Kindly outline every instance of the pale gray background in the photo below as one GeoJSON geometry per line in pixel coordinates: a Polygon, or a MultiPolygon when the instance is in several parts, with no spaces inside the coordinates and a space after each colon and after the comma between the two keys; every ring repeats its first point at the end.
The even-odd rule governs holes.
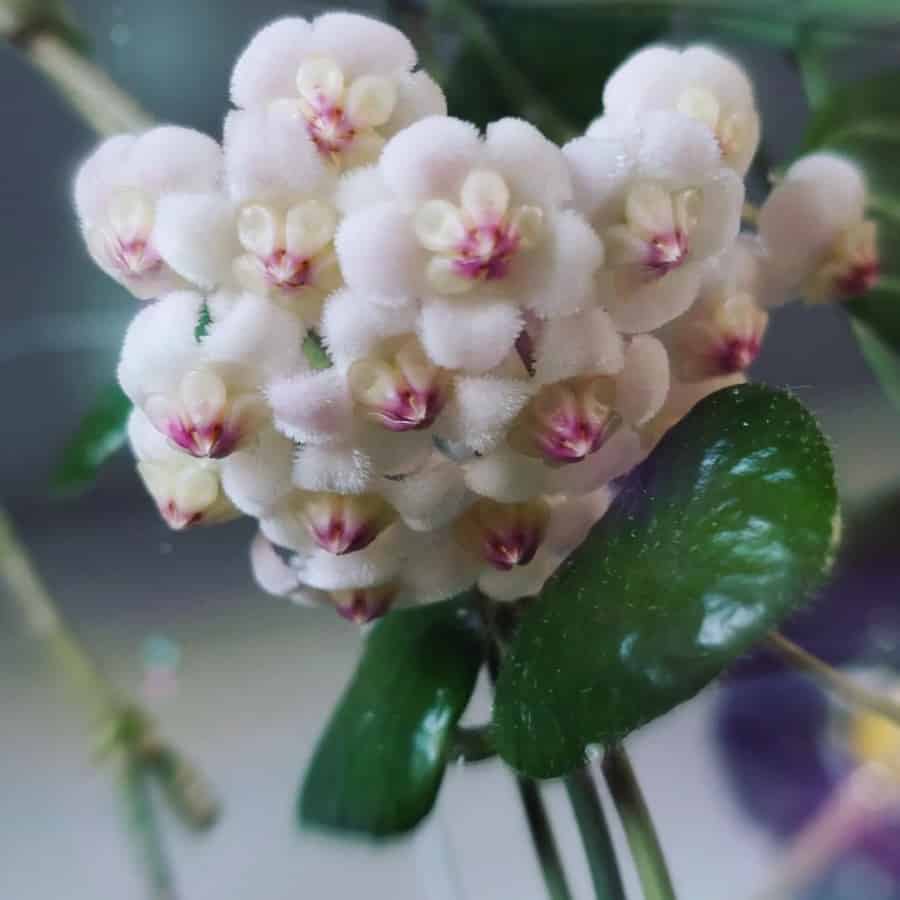
{"type": "MultiPolygon", "coordinates": [[[[96,139],[15,53],[1,49],[0,72],[4,114],[0,147],[0,271],[4,276],[0,308],[0,489],[53,592],[118,683],[137,693],[143,681],[141,647],[150,634],[175,640],[183,655],[177,695],[154,705],[165,728],[200,760],[226,799],[227,816],[213,834],[198,840],[172,823],[167,835],[186,900],[282,900],[322,896],[433,900],[538,900],[543,894],[510,777],[495,763],[449,773],[436,816],[415,840],[376,850],[298,833],[292,819],[295,787],[317,736],[351,669],[358,645],[357,630],[327,613],[297,610],[261,595],[250,580],[246,558],[247,524],[174,536],[159,522],[124,456],[109,468],[95,492],[65,505],[45,499],[45,482],[52,459],[95,391],[113,371],[118,343],[136,304],[88,262],[67,200],[72,171],[96,139]]],[[[0,897],[12,900],[132,900],[143,896],[108,770],[93,766],[83,718],[6,603],[0,605],[0,708],[3,736],[0,776],[0,897]]],[[[278,14],[315,11],[320,6],[262,0],[251,3],[171,0],[111,3],[72,0],[71,7],[95,43],[96,57],[159,118],[219,133],[231,64],[253,30],[278,14]]],[[[742,899],[760,885],[777,849],[735,808],[709,741],[708,694],[635,737],[635,757],[684,900],[742,899]]],[[[776,384],[790,384],[820,415],[835,444],[845,495],[855,499],[900,475],[897,418],[880,397],[837,311],[791,308],[777,315],[757,375],[776,384]]],[[[802,94],[787,62],[775,54],[737,49],[755,71],[773,157],[788,151],[803,130],[802,94]]],[[[548,789],[579,897],[590,896],[579,846],[559,786],[548,789]]],[[[866,52],[838,64],[859,70],[866,52]]]]}

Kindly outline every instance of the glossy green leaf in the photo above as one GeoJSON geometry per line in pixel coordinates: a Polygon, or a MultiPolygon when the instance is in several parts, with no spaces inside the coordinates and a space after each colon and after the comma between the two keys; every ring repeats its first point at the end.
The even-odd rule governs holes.
{"type": "Polygon", "coordinates": [[[370,837],[388,837],[409,831],[431,810],[439,788],[456,724],[470,698],[483,657],[483,642],[473,596],[466,594],[443,603],[396,611],[381,620],[368,636],[360,664],[320,740],[302,786],[299,808],[302,823],[370,837]]]}
{"type": "Polygon", "coordinates": [[[861,351],[892,401],[900,408],[900,166],[896,163],[900,152],[900,70],[845,85],[831,94],[811,121],[805,144],[805,151],[828,150],[844,154],[859,163],[865,171],[870,191],[870,214],[878,223],[878,235],[882,274],[878,288],[847,304],[861,351]]]}
{"type": "Polygon", "coordinates": [[[834,548],[837,497],[830,451],[813,418],[794,397],[756,384],[722,390],[700,403],[627,480],[610,511],[552,578],[525,616],[504,662],[497,687],[494,720],[497,751],[514,767],[533,777],[559,776],[582,764],[588,744],[613,742],[694,695],[813,591],[829,566],[834,548]]]}
{"type": "Polygon", "coordinates": [[[81,422],[75,434],[64,448],[58,465],[52,477],[53,490],[60,493],[74,493],[89,487],[96,480],[100,467],[127,441],[127,420],[133,406],[116,382],[105,387],[81,422]]]}

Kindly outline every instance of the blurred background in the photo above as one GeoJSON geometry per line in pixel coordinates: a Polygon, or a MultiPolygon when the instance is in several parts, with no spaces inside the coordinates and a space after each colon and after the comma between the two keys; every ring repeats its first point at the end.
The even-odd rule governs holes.
{"type": "MultiPolygon", "coordinates": [[[[0,153],[0,272],[0,405],[4,411],[0,494],[60,606],[116,682],[147,702],[165,728],[201,764],[224,798],[226,816],[210,834],[197,838],[173,823],[165,832],[182,898],[193,900],[383,897],[393,900],[539,900],[543,890],[511,777],[495,762],[450,771],[435,814],[415,837],[385,846],[364,846],[298,831],[292,814],[300,774],[359,653],[359,630],[325,611],[299,610],[262,595],[252,582],[247,559],[248,523],[172,535],[160,521],[125,452],[114,458],[92,492],[63,502],[48,495],[53,460],[114,369],[118,347],[136,303],[88,261],[69,200],[73,170],[97,138],[14,50],[0,47],[0,76],[6,113],[0,153]]],[[[111,773],[93,762],[83,716],[9,602],[0,604],[0,707],[3,719],[3,765],[0,769],[0,894],[13,900],[140,898],[144,891],[111,773]]],[[[539,55],[543,97],[578,127],[597,112],[607,71],[638,45],[668,36],[679,42],[700,38],[724,45],[751,69],[764,124],[763,163],[775,166],[797,150],[808,117],[803,88],[792,54],[767,42],[764,31],[781,16],[778,4],[753,3],[752,29],[709,32],[702,16],[684,14],[675,4],[617,3],[617,30],[589,29],[588,2],[509,3],[477,7],[519,71],[539,55]],[[551,52],[538,55],[539,37],[551,52]]],[[[785,850],[786,829],[746,801],[741,768],[721,745],[723,692],[715,687],[634,737],[634,758],[682,900],[749,900],[767,883],[785,850]]],[[[254,31],[274,16],[316,14],[329,4],[260,0],[70,1],[71,13],[92,42],[93,57],[158,118],[220,135],[231,65],[254,31]]],[[[775,314],[755,377],[791,389],[818,414],[833,443],[845,504],[856,510],[900,481],[900,415],[882,396],[860,355],[841,310],[792,306],[775,314]]],[[[522,109],[471,56],[472,22],[449,4],[437,22],[417,3],[340,3],[397,22],[432,55],[449,89],[451,112],[482,118],[522,109]]],[[[900,61],[900,8],[893,26],[865,30],[827,54],[827,78],[850,81],[900,61]]],[[[851,874],[810,896],[839,900],[889,900],[900,896],[899,884],[855,857],[851,874]]],[[[546,790],[577,897],[591,896],[580,847],[560,785],[546,790]]],[[[897,601],[900,546],[882,533],[877,565],[881,580],[871,596],[897,601]]],[[[762,718],[777,692],[750,698],[762,718]]],[[[777,725],[782,738],[793,725],[788,715],[777,725]]],[[[473,718],[488,714],[483,696],[473,718]]],[[[841,585],[846,604],[860,601],[841,585]]]]}

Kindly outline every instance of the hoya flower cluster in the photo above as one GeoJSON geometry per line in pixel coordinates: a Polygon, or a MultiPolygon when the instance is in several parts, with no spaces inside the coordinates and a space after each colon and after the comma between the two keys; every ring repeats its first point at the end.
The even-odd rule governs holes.
{"type": "Polygon", "coordinates": [[[740,233],[746,173],[759,140],[759,120],[749,79],[734,61],[706,47],[647,49],[628,60],[611,78],[602,97],[604,114],[582,136],[559,148],[525,121],[504,118],[484,130],[448,115],[440,88],[417,64],[414,48],[397,29],[361,16],[339,13],[277,21],[256,35],[235,65],[222,145],[194,131],[169,126],[106,140],[84,164],[75,183],[75,202],[89,252],[104,270],[146,303],[125,338],[118,378],[134,405],[129,432],[141,477],[173,529],[250,515],[260,523],[250,554],[257,579],[268,592],[332,606],[348,618],[366,622],[399,603],[439,600],[473,584],[497,600],[532,595],[606,510],[616,483],[699,398],[743,375],[760,350],[769,307],[799,292],[816,301],[859,293],[878,276],[874,229],[864,218],[864,185],[858,170],[844,159],[819,155],[793,165],[760,212],[758,234],[740,233]]]}

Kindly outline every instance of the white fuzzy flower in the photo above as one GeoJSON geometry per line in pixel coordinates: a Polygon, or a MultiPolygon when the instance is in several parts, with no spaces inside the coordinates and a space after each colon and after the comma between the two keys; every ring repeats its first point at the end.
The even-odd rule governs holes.
{"type": "Polygon", "coordinates": [[[309,22],[301,18],[286,18],[269,24],[255,36],[236,63],[231,82],[231,98],[237,107],[248,109],[275,104],[285,107],[303,123],[304,130],[324,159],[345,168],[375,161],[386,139],[423,116],[446,113],[446,103],[438,85],[423,71],[414,72],[417,60],[413,46],[399,30],[373,19],[349,13],[328,13],[309,22]]]}
{"type": "Polygon", "coordinates": [[[814,302],[849,298],[866,292],[874,286],[879,277],[879,261],[875,223],[865,218],[866,188],[864,177],[859,167],[846,158],[828,153],[817,153],[803,158],[790,167],[782,180],[768,197],[759,214],[759,234],[765,246],[773,276],[814,302]]]}
{"type": "Polygon", "coordinates": [[[223,190],[211,193],[175,193],[161,198],[157,216],[157,247],[162,258],[177,274],[202,289],[244,290],[277,301],[312,325],[317,323],[324,297],[340,285],[340,273],[332,244],[339,219],[333,200],[338,177],[304,138],[303,126],[289,112],[277,107],[231,112],[225,122],[224,161],[225,174],[223,190]]]}
{"type": "Polygon", "coordinates": [[[637,335],[624,347],[616,371],[605,371],[588,362],[583,369],[568,372],[562,380],[536,385],[534,396],[514,422],[505,443],[494,452],[465,464],[467,486],[475,493],[504,503],[522,502],[545,493],[576,495],[596,490],[628,471],[643,457],[639,429],[659,413],[666,399],[669,387],[669,362],[664,346],[654,336],[637,335]]]}
{"type": "Polygon", "coordinates": [[[629,333],[654,330],[684,312],[695,299],[705,263],[727,249],[738,234],[744,191],[742,180],[721,161],[718,146],[708,128],[693,119],[671,112],[649,112],[639,119],[621,124],[605,118],[595,121],[584,137],[573,140],[564,149],[574,179],[576,203],[589,217],[606,244],[607,263],[598,276],[599,302],[608,310],[619,330],[629,333]]]}
{"type": "Polygon", "coordinates": [[[171,193],[212,191],[221,178],[221,152],[217,142],[197,131],[165,125],[139,135],[120,135],[104,141],[82,165],[75,178],[74,200],[81,227],[91,256],[102,269],[141,299],[152,299],[185,284],[161,257],[157,237],[157,210],[160,200],[171,193]]]}
{"type": "Polygon", "coordinates": [[[612,74],[603,91],[604,114],[613,118],[635,118],[654,110],[671,110],[690,117],[704,124],[714,135],[724,163],[743,176],[748,169],[759,142],[760,126],[752,85],[744,69],[732,58],[713,48],[696,44],[681,51],[661,44],[642,49],[630,57],[612,74]]]}
{"type": "Polygon", "coordinates": [[[126,333],[118,375],[123,389],[135,405],[142,409],[157,429],[180,449],[196,457],[223,458],[241,447],[271,419],[261,389],[269,379],[300,366],[301,330],[294,317],[262,299],[246,295],[215,295],[207,300],[197,294],[180,291],[139,312],[126,333]]]}
{"type": "Polygon", "coordinates": [[[444,368],[483,372],[498,366],[509,353],[523,325],[523,312],[529,310],[545,318],[579,311],[591,301],[592,276],[602,261],[602,244],[584,220],[570,208],[573,192],[562,153],[533,127],[513,118],[491,124],[482,140],[474,126],[453,118],[432,117],[407,128],[388,143],[377,168],[388,198],[350,213],[338,229],[337,250],[345,280],[351,288],[374,296],[383,303],[401,307],[422,301],[418,328],[424,348],[433,361],[444,368]]]}
{"type": "Polygon", "coordinates": [[[687,313],[665,327],[661,336],[668,348],[674,375],[684,381],[692,382],[744,372],[754,361],[760,352],[768,321],[768,314],[758,303],[754,292],[760,283],[755,261],[746,243],[740,242],[711,265],[707,271],[697,301],[687,313]]]}
{"type": "Polygon", "coordinates": [[[161,515],[170,528],[177,530],[200,524],[214,524],[235,518],[240,514],[221,489],[219,464],[215,460],[198,459],[175,449],[155,427],[141,410],[136,409],[131,412],[128,424],[128,435],[132,451],[137,460],[138,471],[145,486],[153,498],[161,515]]]}

